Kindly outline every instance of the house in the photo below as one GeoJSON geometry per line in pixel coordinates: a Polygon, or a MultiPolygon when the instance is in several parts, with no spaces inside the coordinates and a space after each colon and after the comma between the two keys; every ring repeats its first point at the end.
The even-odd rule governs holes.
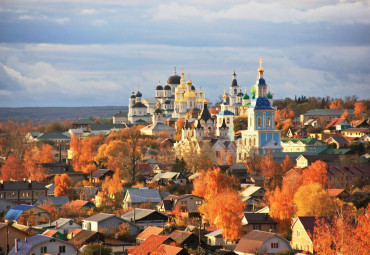
{"type": "MultiPolygon", "coordinates": [[[[241,183],[245,183],[248,178],[247,169],[244,165],[240,164],[235,164],[230,166],[229,166],[226,171],[228,174],[232,175],[241,183]]],[[[222,166],[219,167],[222,169],[222,166]]]]}
{"type": "Polygon", "coordinates": [[[86,186],[82,187],[73,187],[72,190],[75,195],[79,197],[80,200],[85,200],[89,201],[93,199],[94,199],[97,194],[99,189],[98,187],[90,186],[86,186]]]}
{"type": "Polygon", "coordinates": [[[112,177],[114,173],[112,170],[104,169],[96,169],[98,170],[94,171],[90,177],[90,182],[95,183],[105,180],[108,177],[112,177]]]}
{"type": "Polygon", "coordinates": [[[220,246],[224,245],[224,239],[222,235],[222,229],[218,229],[218,230],[211,232],[205,235],[205,236],[207,240],[207,244],[213,246],[220,246]]]}
{"type": "Polygon", "coordinates": [[[75,210],[90,209],[96,206],[92,203],[93,202],[82,200],[74,200],[70,202],[69,207],[73,210],[75,210]]]}
{"type": "Polygon", "coordinates": [[[89,130],[92,134],[97,135],[100,133],[107,134],[108,134],[112,131],[122,130],[128,127],[124,124],[109,124],[105,123],[103,124],[89,124],[89,130]]]}
{"type": "Polygon", "coordinates": [[[154,182],[159,184],[157,185],[166,185],[170,183],[181,184],[186,184],[187,182],[187,178],[182,175],[181,173],[177,172],[165,172],[163,173],[159,173],[154,176],[151,181],[152,183],[154,182]]]}
{"type": "Polygon", "coordinates": [[[367,134],[363,136],[358,139],[359,144],[360,143],[365,143],[363,144],[370,143],[370,134],[367,134]]]}
{"type": "Polygon", "coordinates": [[[323,132],[329,132],[334,131],[334,133],[337,129],[337,125],[344,124],[346,124],[346,119],[344,118],[333,118],[330,122],[330,123],[325,126],[325,131],[323,132]]]}
{"type": "Polygon", "coordinates": [[[127,112],[122,112],[121,111],[117,112],[114,116],[113,114],[113,124],[123,124],[127,123],[127,112]]]}
{"type": "Polygon", "coordinates": [[[166,224],[169,219],[169,217],[157,211],[148,209],[134,208],[134,209],[122,215],[121,214],[121,218],[128,222],[131,222],[138,226],[142,229],[144,229],[149,226],[154,226],[158,227],[163,226],[166,224]]]}
{"type": "Polygon", "coordinates": [[[338,149],[346,147],[348,144],[348,140],[347,140],[342,136],[333,136],[331,137],[327,140],[327,144],[330,145],[330,144],[334,144],[335,148],[338,149]]]}
{"type": "Polygon", "coordinates": [[[341,200],[343,200],[347,198],[348,196],[349,198],[349,194],[346,190],[342,189],[327,189],[327,192],[329,196],[333,198],[337,198],[341,200]]]}
{"type": "Polygon", "coordinates": [[[27,143],[37,142],[35,141],[37,141],[37,137],[41,135],[43,133],[39,132],[29,132],[25,135],[25,139],[27,143]]]}
{"type": "MultiPolygon", "coordinates": [[[[233,155],[235,159],[236,157],[237,146],[235,141],[231,141],[223,139],[215,139],[213,144],[212,147],[212,151],[214,155],[217,162],[225,164],[227,163],[226,158],[229,155],[233,155]]],[[[234,137],[231,138],[234,139],[234,137]]]]}
{"type": "Polygon", "coordinates": [[[350,166],[346,165],[348,166],[329,166],[328,169],[327,174],[329,181],[328,185],[332,188],[349,188],[354,184],[361,181],[362,182],[369,182],[370,178],[370,166],[350,166]]]}
{"type": "Polygon", "coordinates": [[[298,129],[293,128],[289,128],[286,134],[287,137],[292,138],[303,138],[307,137],[307,133],[305,129],[303,128],[296,128],[298,129]]]}
{"type": "Polygon", "coordinates": [[[354,117],[354,110],[352,109],[345,109],[345,110],[339,109],[314,109],[300,115],[300,122],[303,123],[311,119],[316,120],[321,124],[326,125],[335,118],[340,118],[346,110],[347,111],[348,113],[348,118],[346,119],[352,120],[354,117]]]}
{"type": "Polygon", "coordinates": [[[64,205],[70,202],[68,196],[40,196],[34,205],[39,206],[40,206],[46,203],[46,204],[50,204],[54,206],[55,206],[56,209],[59,209],[64,205]]]}
{"type": "Polygon", "coordinates": [[[176,242],[176,244],[182,246],[180,247],[189,248],[195,249],[194,248],[198,247],[199,243],[199,237],[193,233],[192,232],[177,230],[176,230],[170,234],[169,237],[176,242]]]}
{"type": "Polygon", "coordinates": [[[16,204],[4,199],[0,199],[0,217],[5,215],[10,209],[16,206],[16,204]]]}
{"type": "Polygon", "coordinates": [[[39,182],[35,181],[28,180],[22,181],[4,181],[0,180],[0,199],[5,199],[11,202],[20,201],[24,201],[28,203],[34,203],[39,197],[43,196],[47,196],[47,188],[39,182]]]}
{"type": "Polygon", "coordinates": [[[179,210],[187,212],[191,214],[197,213],[198,211],[198,207],[201,206],[205,199],[191,194],[183,194],[185,195],[177,196],[171,195],[167,197],[164,198],[157,206],[157,210],[161,212],[171,212],[174,210],[179,210]]]}
{"type": "Polygon", "coordinates": [[[317,121],[319,120],[313,119],[309,119],[303,123],[303,127],[309,127],[307,126],[317,127],[315,128],[321,127],[321,124],[317,121]]]}
{"type": "Polygon", "coordinates": [[[242,220],[242,224],[246,231],[248,233],[254,230],[259,230],[271,232],[276,232],[277,223],[274,219],[270,217],[268,213],[258,213],[244,212],[244,216],[242,220]]]}
{"type": "Polygon", "coordinates": [[[263,231],[257,230],[253,230],[242,237],[236,246],[234,250],[236,254],[244,255],[263,254],[267,254],[271,255],[279,253],[288,252],[293,255],[293,250],[288,241],[285,239],[274,233],[263,231]]]}
{"type": "Polygon", "coordinates": [[[42,233],[42,235],[48,236],[51,237],[62,240],[67,240],[66,235],[59,232],[60,231],[54,230],[49,229],[42,233]]]}
{"type": "Polygon", "coordinates": [[[87,230],[96,231],[100,231],[104,229],[107,233],[110,229],[118,228],[120,224],[127,223],[128,225],[130,234],[137,234],[139,231],[139,227],[134,224],[123,219],[113,214],[99,213],[94,215],[83,220],[83,222],[82,229],[87,230]]]}
{"type": "Polygon", "coordinates": [[[75,244],[79,247],[80,247],[86,244],[93,243],[100,243],[104,241],[105,240],[104,235],[99,232],[81,229],[75,229],[67,235],[67,238],[70,239],[70,242],[75,244]]]}
{"type": "Polygon", "coordinates": [[[161,244],[159,247],[154,250],[153,250],[152,254],[170,255],[188,255],[189,253],[184,249],[180,247],[178,247],[171,245],[161,244]]]}
{"type": "Polygon", "coordinates": [[[146,240],[149,236],[154,235],[161,235],[164,231],[164,229],[159,227],[149,226],[143,230],[136,238],[136,243],[139,244],[140,244],[146,240]]]}
{"type": "Polygon", "coordinates": [[[30,205],[26,205],[22,204],[14,207],[9,210],[5,216],[5,220],[8,222],[15,222],[19,224],[28,225],[37,225],[48,222],[52,219],[49,213],[45,210],[36,206],[30,205]]]}
{"type": "Polygon", "coordinates": [[[23,231],[20,230],[7,223],[0,223],[0,238],[0,248],[7,253],[4,254],[7,254],[14,246],[14,240],[18,239],[23,240],[28,237],[30,236],[27,232],[23,231]],[[8,251],[7,248],[6,248],[8,245],[8,251]],[[7,238],[3,238],[6,237],[7,235],[7,238]]]}
{"type": "Polygon", "coordinates": [[[153,207],[162,200],[159,192],[157,189],[141,188],[129,188],[131,189],[127,189],[126,193],[124,196],[123,203],[123,207],[126,208],[131,207],[135,208],[140,206],[141,204],[145,203],[149,203],[153,205],[153,207]]]}
{"type": "Polygon", "coordinates": [[[254,211],[256,205],[259,205],[266,191],[266,190],[261,187],[253,185],[248,185],[247,188],[241,191],[240,194],[241,197],[243,202],[246,202],[247,206],[247,211],[254,211]]]}
{"type": "Polygon", "coordinates": [[[36,139],[36,141],[45,141],[62,142],[68,142],[72,139],[71,138],[67,136],[62,133],[41,133],[36,139]]]}
{"type": "Polygon", "coordinates": [[[61,233],[66,235],[76,229],[81,229],[81,227],[79,224],[78,225],[74,219],[66,218],[60,218],[50,223],[48,223],[36,226],[36,227],[44,229],[47,229],[59,231],[61,233]]]}
{"type": "Polygon", "coordinates": [[[368,119],[364,119],[360,120],[354,120],[350,122],[350,125],[355,128],[370,128],[370,125],[368,119]]]}
{"type": "Polygon", "coordinates": [[[316,219],[315,217],[297,217],[293,223],[291,228],[292,230],[292,240],[291,242],[292,246],[295,250],[308,252],[313,253],[313,248],[312,237],[314,230],[316,219]]]}
{"type": "Polygon", "coordinates": [[[174,240],[168,236],[157,235],[151,234],[147,239],[134,249],[131,251],[127,253],[130,255],[148,255],[156,249],[161,245],[163,244],[167,244],[168,245],[175,241],[174,240]]]}
{"type": "Polygon", "coordinates": [[[79,251],[73,243],[65,241],[51,237],[43,235],[38,234],[36,235],[25,239],[27,240],[17,241],[16,240],[15,245],[8,255],[33,254],[50,254],[54,255],[61,254],[68,254],[72,255],[75,254],[79,254],[79,251]]]}
{"type": "Polygon", "coordinates": [[[344,130],[341,132],[344,137],[353,138],[360,138],[366,135],[370,134],[370,128],[349,128],[345,130],[344,130]]]}
{"type": "Polygon", "coordinates": [[[308,137],[310,138],[282,138],[281,141],[281,145],[283,148],[282,152],[290,153],[291,152],[298,152],[304,154],[318,154],[326,149],[327,147],[326,143],[323,142],[314,138],[308,137]]]}

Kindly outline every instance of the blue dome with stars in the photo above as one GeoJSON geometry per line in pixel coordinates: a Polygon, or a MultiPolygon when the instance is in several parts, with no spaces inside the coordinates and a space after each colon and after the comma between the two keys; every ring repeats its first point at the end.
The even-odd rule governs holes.
{"type": "Polygon", "coordinates": [[[265,97],[258,97],[252,104],[251,108],[253,108],[257,110],[264,110],[273,109],[270,104],[270,101],[265,97]]]}

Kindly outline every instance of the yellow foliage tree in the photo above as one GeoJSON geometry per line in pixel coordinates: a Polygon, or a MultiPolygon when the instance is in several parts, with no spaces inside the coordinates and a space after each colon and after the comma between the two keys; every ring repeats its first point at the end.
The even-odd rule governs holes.
{"type": "Polygon", "coordinates": [[[322,187],[319,183],[312,183],[310,184],[304,185],[298,188],[297,192],[294,195],[294,202],[297,208],[297,216],[327,216],[332,214],[333,203],[328,194],[322,187]]]}

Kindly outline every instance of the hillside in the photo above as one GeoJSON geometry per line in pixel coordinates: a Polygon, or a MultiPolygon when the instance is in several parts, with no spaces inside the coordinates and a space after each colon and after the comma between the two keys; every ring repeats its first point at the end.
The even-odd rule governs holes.
{"type": "Polygon", "coordinates": [[[8,120],[19,121],[27,120],[38,121],[51,121],[74,120],[91,117],[96,118],[109,118],[119,111],[128,112],[128,106],[106,106],[104,107],[31,107],[9,108],[0,108],[0,121],[8,120]]]}

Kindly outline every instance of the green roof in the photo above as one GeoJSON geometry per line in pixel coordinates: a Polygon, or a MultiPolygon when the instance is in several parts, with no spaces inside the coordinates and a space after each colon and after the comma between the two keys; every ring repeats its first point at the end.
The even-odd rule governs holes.
{"type": "Polygon", "coordinates": [[[244,94],[242,99],[244,100],[248,100],[249,99],[249,95],[246,93],[244,94]]]}
{"type": "Polygon", "coordinates": [[[75,122],[73,123],[76,124],[94,124],[94,121],[90,119],[81,119],[75,122]]]}
{"type": "Polygon", "coordinates": [[[44,133],[36,138],[41,139],[68,139],[70,138],[61,133],[44,133]]]}
{"type": "Polygon", "coordinates": [[[243,107],[250,107],[251,103],[249,103],[242,106],[243,107]]]}
{"type": "Polygon", "coordinates": [[[346,154],[352,151],[350,150],[352,149],[341,148],[343,149],[332,149],[328,148],[326,149],[319,154],[324,154],[339,155],[346,154]]]}
{"type": "Polygon", "coordinates": [[[269,99],[272,99],[273,97],[271,93],[269,92],[267,95],[268,100],[269,99]]]}
{"type": "Polygon", "coordinates": [[[280,140],[284,143],[288,143],[286,142],[292,141],[294,143],[298,143],[299,141],[303,143],[304,144],[313,144],[317,142],[320,142],[321,144],[325,143],[315,138],[307,137],[309,138],[283,138],[280,140]]]}
{"type": "Polygon", "coordinates": [[[126,112],[122,112],[121,111],[117,112],[114,116],[115,117],[127,117],[128,113],[126,112]]]}

